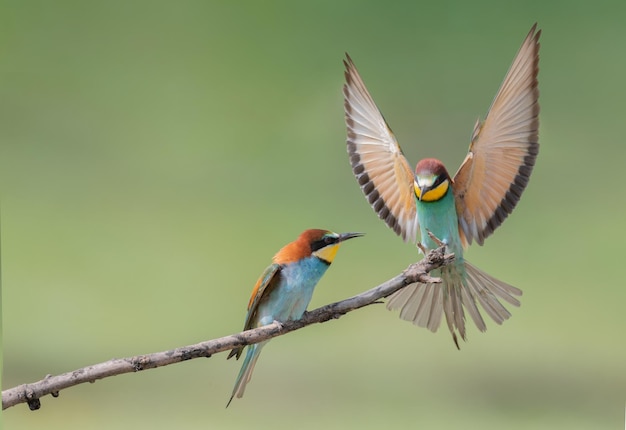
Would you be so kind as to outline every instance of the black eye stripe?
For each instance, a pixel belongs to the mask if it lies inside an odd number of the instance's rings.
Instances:
[[[337,242],[337,238],[332,236],[325,236],[320,239],[311,243],[311,252],[314,252],[327,246],[333,244]]]
[[[438,175],[435,180],[431,186],[427,187],[424,191],[425,192],[432,190],[436,188],[448,179],[449,178],[445,175]],[[416,183],[417,185],[417,181],[415,181]]]
[[[445,175],[439,175],[436,179],[431,188],[429,189],[433,189],[442,184],[447,178]]]
[[[441,177],[438,177],[433,186],[433,188],[436,187],[442,183],[444,179],[440,176]]]

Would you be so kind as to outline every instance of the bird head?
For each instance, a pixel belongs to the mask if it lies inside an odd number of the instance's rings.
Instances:
[[[439,200],[445,196],[449,188],[451,180],[449,175],[442,162],[433,158],[422,159],[417,165],[415,172],[414,190],[418,200],[426,202],[433,202]]]
[[[295,241],[288,244],[281,249],[274,257],[273,262],[279,264],[284,264],[297,261],[307,257],[314,256],[329,264],[333,261],[339,247],[342,242],[351,238],[363,236],[363,233],[343,233],[339,234],[331,231],[318,229],[310,229],[303,232]]]

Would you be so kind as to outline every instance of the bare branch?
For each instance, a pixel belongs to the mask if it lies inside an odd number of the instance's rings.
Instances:
[[[350,298],[324,306],[306,313],[299,321],[275,322],[269,325],[228,336],[174,349],[167,351],[111,360],[54,376],[48,375],[40,381],[11,388],[2,392],[2,410],[26,402],[32,411],[40,408],[40,397],[50,394],[56,398],[61,390],[80,384],[116,375],[150,369],[201,357],[210,357],[214,354],[238,347],[256,343],[279,336],[315,323],[320,323],[339,318],[349,312],[376,302],[410,284],[417,282],[440,282],[439,279],[428,276],[429,272],[451,262],[455,256],[444,253],[444,247],[432,251],[422,260],[409,266],[403,273],[372,289]]]

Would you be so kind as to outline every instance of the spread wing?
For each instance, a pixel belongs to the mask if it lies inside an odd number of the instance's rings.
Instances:
[[[536,30],[536,23],[529,32],[511,66],[491,106],[484,122],[476,124],[467,156],[454,177],[454,189],[460,233],[464,246],[471,244],[473,239],[482,245],[484,241],[504,220],[513,210],[527,184],[539,150],[538,137],[539,93],[537,80],[539,56],[539,39],[541,32]]]
[[[347,129],[347,147],[354,175],[370,204],[381,219],[406,241],[415,242],[418,227],[414,189],[414,175],[393,134],[366,88],[350,57],[346,54],[344,62],[346,82],[343,88],[344,98],[345,118]]]
[[[255,320],[257,311],[260,303],[269,293],[275,286],[279,278],[281,267],[279,264],[272,264],[267,267],[254,286],[248,306],[248,311],[244,326],[244,330],[255,328]],[[243,346],[234,349],[230,352],[228,358],[235,356],[238,360],[244,348]]]

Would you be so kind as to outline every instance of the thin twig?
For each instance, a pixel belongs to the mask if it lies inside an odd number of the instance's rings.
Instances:
[[[61,390],[80,384],[112,376],[159,367],[201,357],[210,357],[214,354],[238,347],[256,343],[279,336],[315,323],[320,323],[339,318],[349,312],[374,303],[415,282],[439,282],[438,278],[430,278],[429,272],[452,261],[453,255],[444,253],[444,247],[432,251],[422,260],[409,266],[403,273],[368,291],[347,299],[327,305],[306,313],[299,321],[275,322],[269,325],[232,335],[166,351],[126,358],[114,359],[55,376],[48,375],[42,380],[8,389],[2,392],[2,410],[26,402],[32,411],[40,408],[40,398],[49,394],[56,398]]]

